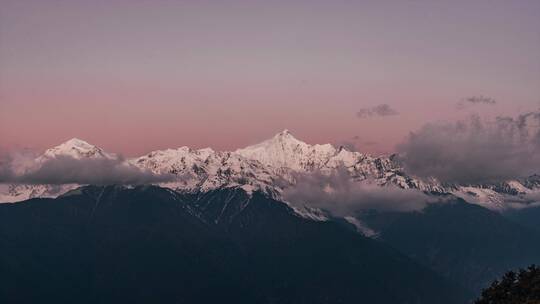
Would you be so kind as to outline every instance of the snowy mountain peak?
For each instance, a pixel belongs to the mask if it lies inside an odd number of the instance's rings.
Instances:
[[[90,144],[87,142],[81,139],[77,138],[73,138],[59,145],[60,146],[73,147],[77,147],[87,149],[89,149],[96,146]]]
[[[278,133],[272,138],[268,140],[264,141],[268,143],[270,142],[277,143],[281,143],[288,142],[296,144],[301,143],[305,143],[301,141],[294,137],[292,133],[287,129],[284,130]]]
[[[47,158],[54,158],[58,156],[67,156],[72,157],[77,159],[86,158],[111,158],[114,156],[105,152],[100,148],[85,141],[77,138],[73,138],[59,145],[49,149],[45,151],[42,157]]]
[[[235,151],[246,158],[260,162],[269,168],[274,174],[294,183],[294,173],[306,173],[318,171],[328,173],[337,172],[337,170],[346,169],[352,178],[357,181],[369,179],[374,180],[381,185],[395,185],[405,189],[413,188],[425,191],[445,191],[443,189],[412,178],[403,173],[402,169],[398,164],[388,157],[374,157],[342,148],[338,150],[330,144],[320,144],[310,145],[293,137],[286,129],[272,138],[261,143]]]
[[[319,145],[310,145],[295,138],[288,130],[284,130],[276,135],[272,138],[255,145],[249,146],[235,152],[249,159],[253,159],[273,168],[282,168],[291,169],[297,171],[303,171],[312,169],[320,166],[322,162],[326,160],[332,155],[336,154],[336,150],[331,144]]]

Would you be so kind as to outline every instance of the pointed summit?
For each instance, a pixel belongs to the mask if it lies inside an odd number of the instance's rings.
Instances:
[[[284,129],[284,130],[280,132],[275,135],[274,135],[273,139],[290,139],[297,140],[293,135],[288,129]]]
[[[284,129],[284,130],[275,135],[275,137],[281,137],[288,136],[292,136],[291,132],[287,129]]]
[[[287,129],[284,129],[284,130],[278,133],[272,138],[264,142],[272,142],[281,144],[286,143],[296,145],[300,144],[304,144],[305,145],[306,143],[294,137],[292,133]]]
[[[59,146],[82,147],[96,147],[83,140],[78,138],[73,138],[59,145]]]
[[[78,138],[73,138],[59,145],[49,149],[45,151],[43,156],[47,158],[53,158],[59,156],[67,156],[72,157],[77,159],[86,158],[113,158],[113,155],[105,152],[102,149],[83,140]]]
[[[289,130],[285,129],[277,134],[272,138],[255,145],[249,146],[235,152],[249,159],[253,159],[274,168],[285,168],[295,170],[305,170],[314,166],[318,167],[323,160],[336,153],[335,149],[331,144],[321,145],[311,145],[297,139],[291,134]]]

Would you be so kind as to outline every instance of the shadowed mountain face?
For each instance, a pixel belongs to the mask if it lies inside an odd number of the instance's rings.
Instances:
[[[0,302],[59,303],[63,302],[102,303],[132,302],[143,303],[353,303],[462,303],[468,295],[464,290],[379,242],[363,237],[332,222],[315,222],[297,216],[287,205],[270,199],[256,192],[251,196],[240,190],[217,190],[202,194],[179,194],[163,188],[147,187],[129,189],[112,187],[85,187],[56,199],[35,199],[20,203],[0,206]]]
[[[490,282],[509,270],[540,262],[540,233],[506,218],[500,214],[475,205],[469,204],[461,200],[451,203],[431,205],[420,212],[402,213],[390,213],[368,212],[360,216],[361,220],[380,232],[379,239],[406,254],[418,262],[427,266],[451,280],[457,282],[477,292],[488,286]],[[534,214],[527,214],[531,223]]]
[[[509,219],[522,225],[530,228],[535,230],[540,234],[540,207],[532,207],[530,208],[526,208],[517,210],[513,210],[505,214]]]
[[[2,251],[1,255],[2,297],[10,302],[42,302],[47,299],[52,303],[58,300],[68,302],[116,302],[135,301],[148,302],[152,299],[182,302],[199,297],[211,297],[202,283],[222,294],[227,292],[227,284],[234,284],[228,274],[236,269],[227,263],[235,265],[236,253],[230,244],[192,215],[185,205],[177,203],[173,194],[164,189],[154,188],[123,190],[112,187],[102,188],[88,187],[83,189],[81,194],[71,195],[54,200],[38,199],[15,205],[2,205],[0,213]]]

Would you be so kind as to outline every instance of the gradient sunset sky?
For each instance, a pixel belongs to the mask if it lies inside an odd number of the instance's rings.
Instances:
[[[131,156],[159,149],[187,145],[195,148],[210,147],[220,150],[230,150],[263,140],[286,128],[299,138],[311,143],[353,142],[359,150],[369,152],[388,152],[411,131],[430,121],[458,119],[474,111],[487,116],[510,115],[540,108],[540,1],[318,1],[164,1],[0,0],[0,149],[44,149],[76,136],[109,150]],[[479,104],[460,109],[455,105],[468,97],[487,96],[497,101],[495,105]],[[387,104],[395,115],[374,115],[360,118],[357,112]]]

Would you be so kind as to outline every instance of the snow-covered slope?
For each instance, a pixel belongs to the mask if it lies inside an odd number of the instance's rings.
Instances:
[[[267,167],[258,162],[247,159],[240,155],[230,152],[216,152],[209,148],[197,150],[193,150],[187,147],[183,147],[176,149],[170,149],[152,152],[144,156],[130,160],[131,163],[140,168],[149,170],[157,174],[169,173],[178,176],[177,181],[169,182],[161,185],[180,191],[206,191],[219,188],[236,187],[241,187],[248,192],[258,190],[267,193],[273,193],[276,180]]]
[[[38,197],[49,198],[54,198],[80,186],[76,184],[56,185],[42,185],[20,184],[8,184],[6,185],[0,185],[0,203],[18,202],[29,199]]]
[[[59,145],[52,148],[46,150],[43,155],[38,158],[38,161],[61,156],[65,156],[72,157],[76,159],[93,158],[105,158],[112,159],[116,157],[116,155],[106,152],[102,149],[87,142],[83,140],[77,138],[73,138]]]
[[[527,178],[519,180],[512,180],[496,184],[474,185],[469,185],[465,186],[459,185],[454,187],[449,191],[454,195],[463,199],[470,203],[477,204],[489,209],[497,211],[503,211],[516,208],[523,208],[534,205],[538,205],[540,196],[540,176],[534,175]]]

